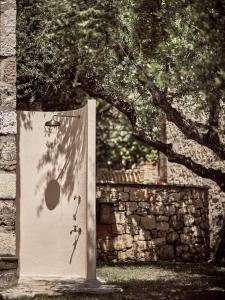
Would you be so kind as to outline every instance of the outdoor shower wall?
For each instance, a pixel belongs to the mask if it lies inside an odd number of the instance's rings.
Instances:
[[[115,262],[126,261],[150,261],[163,260],[193,262],[206,261],[209,254],[209,236],[208,213],[208,195],[207,188],[192,186],[166,185],[124,184],[103,184],[99,183],[97,187],[97,242],[98,260]]]
[[[95,205],[95,197],[90,198],[90,193],[95,193],[95,176],[94,172],[95,166],[95,144],[95,101],[89,101],[85,107],[74,111],[58,112],[34,112],[24,111],[18,112],[18,160],[17,183],[17,224],[16,228],[17,254],[19,261],[19,273],[20,279],[27,278],[44,278],[74,279],[77,277],[88,278],[88,254],[90,250],[95,254],[95,245],[88,236],[89,232],[88,222],[92,222],[92,227],[95,232],[95,216],[89,213]],[[45,123],[53,118],[59,122],[61,126],[53,127],[45,126]]]

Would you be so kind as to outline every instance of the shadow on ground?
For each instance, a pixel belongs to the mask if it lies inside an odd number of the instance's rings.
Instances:
[[[195,264],[167,263],[154,263],[110,265],[102,265],[98,267],[98,276],[111,284],[116,284],[124,288],[124,293],[115,293],[111,295],[100,295],[96,296],[92,295],[78,295],[56,298],[55,299],[61,300],[65,299],[94,300],[98,299],[103,300],[122,300],[120,299],[129,300],[185,300],[225,300],[225,267],[221,266],[199,265]],[[37,297],[38,300],[43,300],[48,299],[48,297]]]

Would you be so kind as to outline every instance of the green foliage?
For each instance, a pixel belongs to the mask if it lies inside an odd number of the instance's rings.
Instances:
[[[82,89],[81,82],[94,80],[116,100],[122,98],[133,104],[138,114],[138,122],[153,140],[160,137],[158,130],[160,119],[160,110],[151,102],[151,95],[144,89],[139,80],[143,75],[139,67],[154,79],[155,84],[165,91],[173,104],[179,107],[180,111],[184,113],[188,112],[195,121],[207,124],[210,107],[215,103],[224,102],[225,94],[225,39],[225,0],[210,1],[206,0],[197,1],[187,0],[122,0],[77,0],[42,0],[30,1],[18,1],[18,26],[17,30],[18,50],[18,106],[30,101],[41,102],[44,109],[49,107],[48,103],[56,100],[69,108],[71,101],[74,108],[86,100],[86,94]],[[122,150],[117,150],[112,156],[116,157],[122,154],[123,158],[128,161],[129,154]],[[114,138],[112,134],[109,140],[119,147],[121,135]],[[133,149],[129,142],[129,138],[124,133],[124,141]],[[219,119],[224,115],[224,106],[221,105]],[[105,120],[107,127],[111,127]],[[203,120],[202,113],[206,116]]]
[[[112,106],[101,101],[99,101],[97,107],[97,165],[100,167],[108,167],[114,169],[126,168],[130,168],[144,161],[148,161],[157,162],[158,158],[157,152],[146,146],[137,141],[131,134],[131,126],[125,116],[118,111],[112,108]]]

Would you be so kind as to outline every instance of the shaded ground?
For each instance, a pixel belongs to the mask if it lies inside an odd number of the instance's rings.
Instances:
[[[55,300],[66,299],[93,300],[97,299],[104,300],[117,300],[121,299],[130,300],[145,300],[162,300],[166,299],[173,300],[225,300],[225,267],[218,267],[206,265],[169,263],[156,263],[142,264],[119,265],[103,265],[98,267],[98,276],[110,283],[119,285],[124,288],[124,293],[116,293],[112,295],[98,296],[92,296],[78,295],[71,297],[56,297]],[[38,300],[47,300],[47,297],[37,297]]]

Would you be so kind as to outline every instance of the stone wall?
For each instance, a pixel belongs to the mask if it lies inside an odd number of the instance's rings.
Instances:
[[[210,240],[211,252],[213,253],[217,247],[220,240],[221,233],[225,225],[225,193],[222,192],[215,182],[198,176],[189,170],[184,166],[173,163],[168,162],[167,166],[168,182],[174,184],[184,184],[205,185],[209,185],[209,216],[210,236]],[[201,146],[197,143],[191,140],[185,138],[185,137],[175,125],[169,122],[167,124],[167,137],[169,142],[172,142],[174,149],[179,153],[187,155],[193,159],[197,162],[203,164],[209,168],[211,167],[223,170],[225,171],[225,164],[219,158],[214,155],[212,151],[205,147]]]
[[[0,5],[0,87],[0,268],[5,270],[9,264],[2,261],[1,257],[15,255],[15,207],[16,185],[16,176],[15,172],[16,166],[16,140],[15,136],[16,132],[16,113],[15,111],[16,103],[16,36],[15,32],[16,26],[16,0],[1,0]]]
[[[98,184],[97,191],[97,248],[99,261],[110,261],[114,262],[123,261],[145,261],[168,260],[191,262],[207,261],[209,253],[209,237],[208,214],[208,193],[207,188],[191,186],[165,185],[124,184]]]

